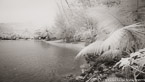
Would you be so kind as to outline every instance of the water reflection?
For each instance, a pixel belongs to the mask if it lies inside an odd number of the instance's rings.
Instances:
[[[51,82],[49,81],[59,76],[71,73],[78,73],[79,71],[78,72],[79,65],[75,64],[74,63],[74,57],[77,53],[77,51],[74,51],[69,49],[53,46],[44,42],[40,41],[1,41],[0,44],[0,82]],[[58,80],[56,78],[55,82]]]

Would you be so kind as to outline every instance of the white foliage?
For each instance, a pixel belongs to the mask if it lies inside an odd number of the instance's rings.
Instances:
[[[114,61],[112,60],[116,57],[122,57],[122,51],[118,50],[111,50],[104,52],[99,58],[99,60],[103,60],[101,61],[105,60],[110,61]]]
[[[88,54],[95,54],[99,53],[100,52],[95,52],[93,51],[97,51],[99,47],[102,43],[104,41],[97,41],[89,45],[80,51],[78,55],[77,54],[76,59],[80,57],[85,56]],[[98,55],[99,55],[100,54],[98,54]]]
[[[116,67],[118,64],[120,69],[121,66],[123,70],[124,68],[129,66],[130,64],[130,58],[122,58],[119,62],[118,61],[114,67]]]
[[[133,24],[128,26],[127,26],[120,29],[112,33],[107,39],[103,41],[99,41],[99,42],[97,41],[93,43],[81,50],[77,56],[77,58],[81,56],[88,55],[102,55],[102,53],[103,53],[110,50],[116,50],[123,51],[129,53],[135,52],[136,51],[145,47],[145,25],[139,24]]]
[[[142,49],[134,53],[130,54],[130,57],[126,58],[123,58],[117,63],[116,64],[114,67],[118,66],[118,64],[120,68],[121,66],[123,70],[125,67],[131,66],[135,68],[143,67],[145,64],[145,48],[143,49]]]
[[[132,24],[134,25],[130,25],[120,29],[111,34],[111,36],[104,41],[101,46],[100,50],[102,51],[106,51],[111,49],[115,50],[113,49],[117,49],[119,50],[129,52],[127,53],[133,52],[133,48],[136,49],[140,49],[144,47],[145,41],[145,26],[138,24]]]

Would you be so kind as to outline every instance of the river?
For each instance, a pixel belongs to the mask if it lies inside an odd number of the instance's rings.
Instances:
[[[0,82],[60,82],[61,76],[64,76],[73,73],[73,74],[77,74],[80,72],[79,67],[79,63],[75,62],[74,63],[74,58],[78,51],[73,50],[65,48],[54,46],[50,44],[46,43],[42,41],[24,40],[20,40],[14,41],[8,40],[10,41],[0,41]]]

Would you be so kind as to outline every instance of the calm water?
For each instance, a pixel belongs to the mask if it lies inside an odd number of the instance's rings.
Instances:
[[[57,80],[57,77],[72,73],[76,74],[79,73],[79,67],[78,63],[74,62],[74,58],[75,56],[78,52],[76,51],[64,48],[53,46],[44,42],[40,41],[25,41],[19,40],[21,41],[0,41],[0,82],[51,82],[60,82]]]

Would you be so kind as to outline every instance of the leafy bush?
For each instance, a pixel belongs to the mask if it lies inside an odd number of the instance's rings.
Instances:
[[[126,68],[127,66],[130,71],[131,69],[131,72],[133,76],[135,81],[137,82],[137,79],[142,79],[142,81],[145,77],[145,47],[144,49],[140,49],[140,50],[134,53],[131,53],[130,56],[131,57],[123,58],[118,62],[116,64],[114,67],[118,67],[123,69],[122,70]],[[139,76],[143,76],[143,78],[139,78]]]
[[[140,71],[141,70],[143,69],[145,63],[142,63],[145,59],[144,60],[145,50],[140,50],[138,53],[137,51],[145,47],[145,25],[143,24],[137,23],[139,24],[133,24],[128,26],[122,27],[124,28],[119,29],[111,34],[106,40],[102,41],[97,41],[91,44],[80,51],[76,57],[77,59],[82,57],[85,58],[86,62],[86,63],[90,65],[90,69],[87,69],[87,73],[85,73],[87,79],[85,79],[86,81],[90,79],[98,77],[100,78],[100,80],[104,80],[103,78],[105,73],[105,76],[105,77],[109,77],[109,74],[116,73],[119,70],[114,70],[113,66],[117,63],[117,65],[122,66],[123,68],[131,64],[130,62],[131,58],[135,58],[136,60],[133,61],[133,64],[138,65],[136,66],[140,65],[139,68],[134,67],[131,68],[138,70],[137,71],[133,71],[134,74],[130,74],[135,76],[134,80],[135,79],[138,77],[135,75],[137,72],[137,75],[139,74],[138,72],[145,73]],[[131,57],[129,58],[123,58],[129,56],[130,53],[131,55],[130,55]],[[122,59],[118,64],[117,62],[122,58]],[[93,75],[90,75],[90,71],[91,73]],[[95,72],[95,71],[97,71],[96,75]],[[142,69],[140,67],[141,65]],[[130,69],[125,69],[128,70],[129,70]],[[107,74],[106,73],[110,73],[106,75]],[[122,77],[125,78],[127,77]],[[131,54],[132,52],[133,54]],[[103,64],[103,68],[102,66]],[[141,69],[139,70],[137,69]],[[126,71],[128,72],[130,71]],[[95,82],[94,80],[93,82]],[[135,52],[137,53],[134,53]]]

